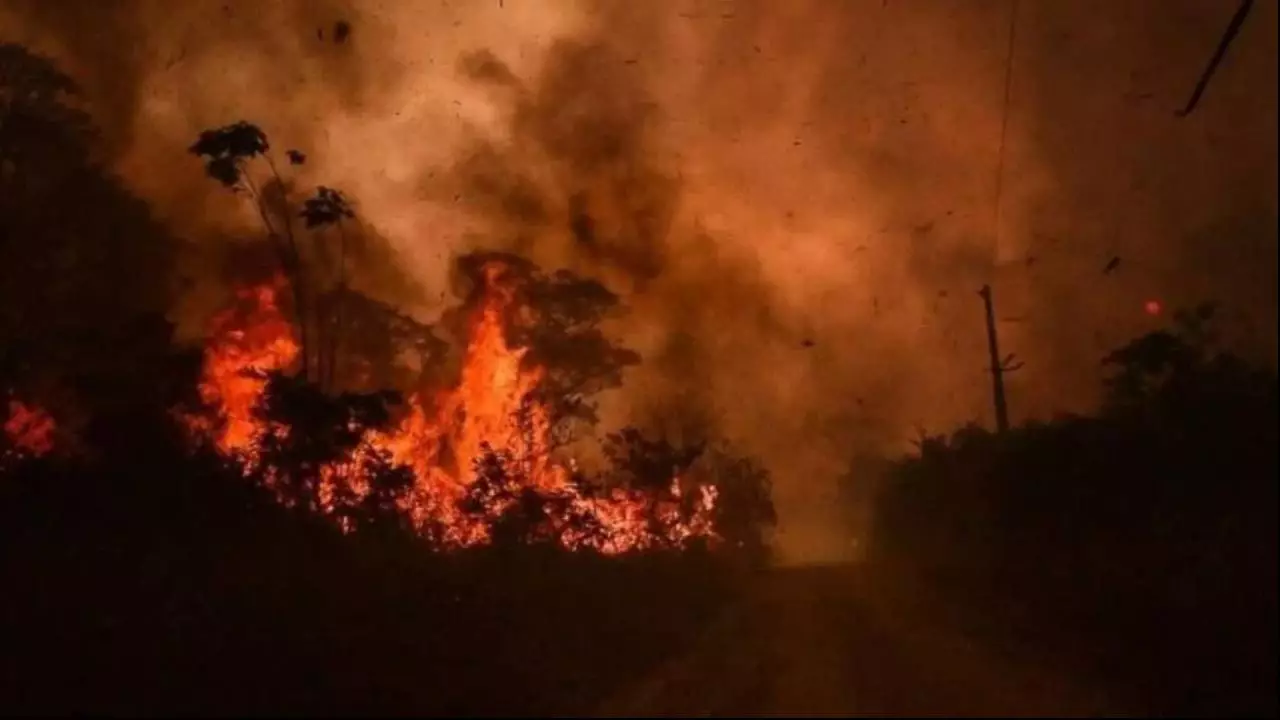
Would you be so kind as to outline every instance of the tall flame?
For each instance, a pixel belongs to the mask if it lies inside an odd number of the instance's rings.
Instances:
[[[225,453],[251,453],[260,430],[252,412],[264,393],[266,383],[258,374],[288,368],[296,359],[300,350],[291,326],[279,308],[276,297],[285,288],[285,280],[278,278],[270,283],[238,291],[233,306],[215,316],[211,325],[211,338],[205,350],[203,378],[199,388],[201,400],[220,411],[222,423],[217,429],[203,417],[192,418],[197,429],[215,433],[216,446]]]
[[[545,378],[545,369],[528,367],[524,350],[508,346],[502,322],[514,298],[495,281],[496,268],[487,268],[485,292],[471,314],[459,383],[427,401],[417,396],[410,398],[405,415],[392,430],[371,435],[365,442],[372,448],[387,451],[395,463],[412,468],[415,482],[406,510],[418,528],[432,530],[437,540],[448,546],[464,547],[489,541],[492,525],[513,502],[511,495],[487,500],[480,512],[464,510],[464,500],[478,479],[473,463],[488,451],[500,453],[514,465],[511,475],[526,489],[554,502],[550,520],[561,543],[571,548],[588,547],[610,554],[655,547],[677,545],[692,537],[714,537],[711,520],[716,488],[702,485],[692,513],[682,513],[679,478],[673,478],[671,491],[658,494],[616,488],[602,496],[585,494],[568,469],[553,458],[551,413],[534,392]],[[285,283],[279,281],[240,292],[233,307],[215,317],[206,351],[200,396],[221,415],[220,424],[196,417],[192,428],[209,436],[222,452],[242,457],[250,468],[259,461],[258,445],[266,430],[253,412],[266,390],[261,372],[287,369],[299,355],[298,343],[276,300]],[[344,483],[356,494],[366,491],[356,463],[348,462],[325,473],[329,483]]]

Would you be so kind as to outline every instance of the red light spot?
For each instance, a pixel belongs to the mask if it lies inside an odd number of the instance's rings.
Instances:
[[[1147,314],[1153,316],[1159,315],[1161,313],[1162,307],[1159,301],[1155,300],[1148,300],[1144,305],[1144,309]]]

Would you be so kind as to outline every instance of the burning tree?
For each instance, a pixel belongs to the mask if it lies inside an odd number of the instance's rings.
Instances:
[[[355,212],[342,192],[322,185],[299,203],[293,196],[294,183],[283,176],[272,157],[267,136],[257,125],[241,121],[203,132],[188,151],[204,160],[206,173],[228,189],[247,198],[260,217],[284,279],[291,290],[294,320],[299,340],[298,360],[302,377],[333,387],[349,289],[347,283],[348,236],[344,222],[355,220]],[[304,248],[301,234],[294,228],[297,219],[315,236],[312,247]],[[307,156],[295,149],[286,151],[290,165],[304,165]],[[324,242],[325,231],[331,229],[336,237],[336,248]],[[265,173],[254,169],[257,159],[267,168]]]
[[[192,425],[270,486],[285,504],[332,516],[349,525],[352,507],[396,507],[418,532],[449,548],[495,541],[554,542],[569,548],[588,547],[609,553],[680,545],[695,537],[710,537],[717,489],[709,484],[685,489],[677,482],[605,487],[573,472],[561,454],[596,420],[591,396],[621,382],[623,368],[639,360],[635,353],[611,343],[597,327],[606,314],[620,310],[617,297],[596,282],[563,272],[546,273],[520,257],[497,253],[475,253],[457,259],[455,282],[461,302],[446,319],[463,345],[458,371],[443,382],[417,390],[402,402],[389,394],[345,394],[327,398],[305,379],[282,376],[300,352],[293,328],[275,301],[283,281],[240,292],[236,306],[217,317],[207,351],[202,397],[222,415],[218,424],[199,417]]]
[[[349,223],[356,219],[350,203],[340,192],[323,186],[299,204],[291,201],[291,186],[272,159],[266,135],[254,125],[241,122],[203,133],[191,149],[216,181],[249,199],[262,220],[280,272],[273,281],[241,290],[234,307],[216,318],[206,354],[201,396],[219,418],[197,417],[190,424],[274,490],[284,503],[352,522],[350,510],[381,492],[374,505],[397,508],[419,532],[446,546],[466,546],[498,539],[543,542],[614,552],[682,544],[694,538],[714,536],[717,471],[686,472],[703,454],[703,445],[666,453],[622,431],[634,453],[610,457],[619,467],[593,478],[580,473],[565,455],[576,442],[587,440],[598,420],[594,396],[622,384],[623,372],[641,358],[604,335],[601,322],[622,310],[619,298],[601,283],[566,271],[546,272],[522,256],[494,251],[472,252],[456,259],[451,288],[460,302],[441,321],[460,348],[455,366],[432,328],[349,288]],[[414,354],[418,377],[395,383],[409,392],[402,402],[379,393],[367,380],[375,358],[393,358]],[[316,239],[304,248],[295,220]],[[755,477],[733,481],[767,491]],[[286,153],[294,165],[306,162],[301,152]],[[280,303],[282,291],[292,300],[292,308]],[[297,363],[298,379],[284,377]],[[751,520],[770,521],[767,511]]]
[[[715,500],[712,521],[718,538],[753,560],[766,560],[768,552],[767,532],[776,525],[777,517],[772,501],[770,474],[752,458],[738,454],[727,443],[704,440],[676,443],[664,435],[649,435],[634,427],[627,427],[606,436],[602,449],[610,467],[605,480],[605,486],[627,488],[648,492],[665,490],[678,501],[674,506],[654,507],[648,519],[653,532],[660,535],[678,532],[701,513],[699,493],[703,487],[715,487]]]
[[[637,353],[612,342],[599,327],[603,320],[622,311],[619,298],[601,283],[563,270],[548,274],[526,259],[510,253],[481,251],[462,256],[455,265],[454,293],[463,299],[459,317],[465,318],[471,307],[484,305],[490,295],[497,294],[504,309],[498,313],[503,343],[520,351],[520,369],[537,376],[536,387],[530,388],[529,404],[544,407],[550,423],[551,451],[568,444],[599,420],[591,398],[600,392],[620,386],[624,369],[641,361]]]
[[[326,394],[316,385],[297,377],[276,372],[257,378],[266,384],[251,414],[258,425],[256,469],[262,480],[286,505],[310,512],[332,515],[346,528],[355,529],[373,526],[400,526],[399,507],[405,502],[415,480],[409,468],[392,460],[390,452],[371,441],[373,433],[386,431],[392,423],[392,408],[401,401],[395,392]]]

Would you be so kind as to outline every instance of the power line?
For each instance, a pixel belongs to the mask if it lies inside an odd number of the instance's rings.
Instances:
[[[1002,218],[1003,184],[1006,142],[1013,75],[1013,65],[1019,5],[1019,0],[1011,0],[1003,96],[1002,114],[998,148],[994,205],[993,234],[995,249],[994,255],[998,263],[1001,236]]]
[[[1186,117],[1196,108],[1211,79],[1225,56],[1229,47],[1239,32],[1253,5],[1253,0],[1242,0],[1226,29],[1185,106],[1176,113],[1177,117]]]

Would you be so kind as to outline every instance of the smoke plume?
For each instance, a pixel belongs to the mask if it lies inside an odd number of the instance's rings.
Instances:
[[[451,256],[476,247],[518,250],[540,263],[591,273],[623,294],[632,312],[614,330],[647,360],[619,396],[607,399],[608,416],[671,426],[697,418],[762,456],[775,474],[786,552],[795,559],[829,555],[849,542],[825,513],[854,452],[900,451],[920,427],[937,431],[989,415],[986,345],[978,287],[994,286],[1002,345],[1027,363],[1009,381],[1014,419],[1090,407],[1104,350],[1161,321],[1142,310],[1151,299],[1168,309],[1210,298],[1222,303],[1241,346],[1274,362],[1276,341],[1276,20],[1274,3],[1258,7],[1195,115],[1173,117],[1231,14],[1222,4],[1195,0],[1018,3],[952,0],[828,2],[822,0],[492,1],[219,0],[17,1],[0,10],[0,21],[24,41],[59,58],[86,86],[113,163],[176,229],[197,239],[244,232],[252,220],[206,181],[184,150],[198,130],[244,118],[262,125],[278,147],[299,147],[312,157],[307,177],[348,192],[432,299],[444,288]]]

